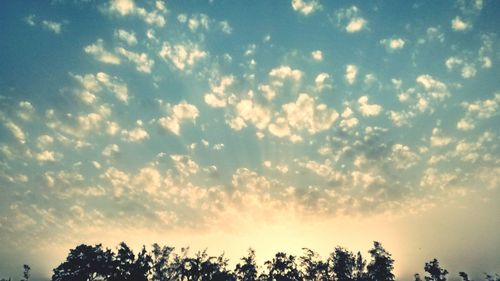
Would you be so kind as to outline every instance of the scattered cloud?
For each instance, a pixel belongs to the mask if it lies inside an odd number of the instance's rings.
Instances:
[[[322,10],[322,7],[318,1],[316,0],[292,0],[291,3],[293,9],[298,12],[306,16],[311,14],[318,10]]]

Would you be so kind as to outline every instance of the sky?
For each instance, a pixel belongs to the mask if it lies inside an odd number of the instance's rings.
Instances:
[[[499,53],[500,2],[491,0],[423,1],[226,1],[55,0],[51,1],[1,1],[0,14],[0,276],[20,276],[23,262],[31,265],[34,277],[47,278],[74,245],[100,243],[114,249],[122,240],[137,248],[154,242],[197,250],[207,249],[214,255],[224,252],[235,262],[252,246],[262,262],[279,250],[299,255],[303,247],[312,248],[325,257],[338,245],[365,253],[376,239],[394,256],[396,277],[406,281],[416,272],[422,272],[424,263],[436,257],[455,276],[462,270],[477,276],[483,272],[500,272],[500,113]]]

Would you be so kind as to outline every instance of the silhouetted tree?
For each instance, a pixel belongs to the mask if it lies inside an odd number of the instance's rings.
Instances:
[[[291,281],[300,280],[300,273],[298,269],[297,270],[297,265],[295,261],[295,257],[292,255],[288,255],[282,252],[278,252],[275,256],[272,261],[266,261],[265,265],[266,264],[268,268],[267,280],[272,281]]]
[[[381,243],[375,241],[374,246],[369,252],[372,258],[372,260],[368,266],[367,265],[368,272],[367,272],[369,280],[376,281],[394,281],[395,279],[393,272],[392,274],[394,260],[392,259],[390,254],[382,247]]]
[[[113,254],[109,249],[103,250],[101,244],[93,246],[82,244],[73,249],[71,249],[66,261],[53,270],[54,273],[52,277],[52,281],[91,281],[101,279],[107,280],[111,276],[113,269]]]
[[[484,273],[486,280],[487,281],[500,281],[500,275],[496,274],[494,275],[496,276],[489,275],[491,274]]]
[[[166,246],[160,247],[157,243],[153,244],[152,257],[152,281],[162,281],[173,280],[175,274],[171,265],[174,248]]]
[[[30,275],[31,277],[30,271],[31,269],[29,265],[25,264],[23,266],[23,277],[22,281],[29,281]]]
[[[414,274],[415,281],[422,281],[421,276],[420,278],[420,274],[416,273],[417,274]]]
[[[355,258],[353,254],[349,251],[341,247],[336,247],[330,258],[332,263],[332,269],[331,271],[335,274],[336,280],[341,281],[353,281],[354,279],[355,262]]]
[[[365,281],[369,279],[365,270],[366,265],[366,261],[363,258],[360,252],[358,251],[356,258],[355,265],[354,279],[357,281]]]
[[[471,281],[469,278],[467,273],[463,272],[459,272],[459,276],[461,277],[463,281]]]
[[[305,254],[299,258],[300,260],[300,265],[302,269],[302,276],[304,280],[319,281],[324,281],[329,280],[328,272],[328,263],[323,262],[319,257],[317,253],[307,248],[303,248]]]
[[[248,251],[248,255],[242,258],[241,259],[242,263],[238,263],[236,266],[234,271],[236,279],[240,281],[255,281],[257,278],[257,267],[255,254],[255,250],[254,250],[250,248]]]
[[[429,274],[429,276],[425,276],[425,280],[428,281],[447,281],[446,276],[449,272],[445,269],[442,269],[439,265],[439,263],[437,259],[433,259],[433,260],[425,264],[424,270]]]

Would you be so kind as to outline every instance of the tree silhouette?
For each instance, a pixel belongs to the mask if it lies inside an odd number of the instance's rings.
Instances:
[[[302,269],[302,276],[304,280],[319,281],[324,281],[329,279],[328,263],[321,260],[316,252],[307,248],[303,248],[305,254],[299,258],[300,260],[300,265]]]
[[[471,281],[469,278],[467,273],[463,272],[459,272],[459,276],[461,277],[463,281]]]
[[[104,251],[101,244],[95,246],[91,246],[82,244],[71,250],[65,262],[64,262],[53,270],[52,281],[90,281],[102,279],[108,280],[111,277],[113,269],[113,253],[108,249]]]
[[[234,269],[236,279],[242,281],[253,281],[257,279],[257,272],[258,274],[257,267],[255,254],[255,250],[254,250],[250,248],[248,251],[248,255],[242,258],[241,259],[242,263],[238,263],[235,268],[235,271]]]
[[[332,262],[332,271],[335,275],[337,281],[353,281],[354,279],[355,262],[355,258],[353,254],[349,251],[341,247],[336,247],[330,258]]]
[[[153,261],[152,270],[152,281],[162,281],[173,280],[175,273],[171,266],[171,259],[173,259],[173,254],[174,248],[166,246],[161,247],[156,243],[154,243],[152,253],[152,263]]]
[[[267,280],[272,281],[290,281],[301,280],[299,271],[293,255],[288,255],[283,252],[278,252],[272,260],[273,261],[266,261],[265,265],[266,264],[268,268]]]
[[[368,271],[368,276],[369,280],[376,281],[394,281],[395,279],[393,272],[392,274],[394,260],[392,259],[390,254],[382,247],[381,243],[375,241],[374,246],[369,252],[372,258],[372,260],[367,267]]]
[[[322,260],[318,254],[312,250],[303,247],[304,254],[298,258],[299,266],[295,256],[280,252],[276,253],[273,259],[265,262],[264,272],[259,272],[254,249],[249,249],[247,255],[243,257],[233,270],[228,270],[228,259],[222,254],[218,256],[210,256],[206,250],[196,252],[194,256],[189,256],[189,248],[181,248],[180,253],[175,253],[173,247],[153,245],[151,251],[147,251],[145,245],[136,255],[125,242],[120,243],[115,252],[103,248],[101,244],[93,246],[82,244],[70,250],[66,260],[53,270],[52,281],[95,281],[99,280],[116,281],[270,281],[394,281],[393,266],[394,261],[389,253],[384,249],[380,243],[375,241],[369,252],[371,259],[369,263],[364,259],[359,251],[356,255],[341,246],[336,247],[326,260]],[[424,267],[426,274],[424,281],[446,281],[448,271],[440,267],[438,259],[425,263]],[[500,281],[499,274],[491,275],[485,273],[484,281]],[[24,264],[23,281],[29,281],[31,268]],[[465,271],[458,274],[463,281],[471,281]],[[414,281],[423,281],[418,273],[414,275]],[[0,281],[8,280],[0,277]]]
[[[23,266],[23,280],[21,281],[29,281],[30,275],[31,277],[30,271],[31,269],[29,265],[25,264]]]
[[[445,269],[442,269],[439,265],[439,263],[437,259],[433,259],[433,260],[425,264],[424,270],[429,274],[429,276],[425,276],[425,280],[428,281],[447,281],[446,276],[449,272]]]

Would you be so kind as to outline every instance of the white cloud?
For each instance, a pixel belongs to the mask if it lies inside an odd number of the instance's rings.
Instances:
[[[280,138],[282,138],[290,135],[290,128],[289,128],[287,120],[284,118],[280,117],[275,120],[275,122],[270,124],[268,128],[270,133]]]
[[[120,47],[116,49],[118,53],[119,54],[125,57],[130,61],[131,61],[136,64],[136,67],[137,71],[146,73],[150,73],[152,68],[154,64],[154,60],[150,59],[146,53],[137,53],[130,51],[127,50],[121,47]]]
[[[32,117],[35,111],[35,109],[31,103],[27,101],[21,101],[20,103],[19,101],[17,115],[19,118],[24,120],[27,121],[31,120]]]
[[[392,52],[403,48],[404,47],[406,42],[401,38],[392,38],[390,39],[384,39],[379,42],[383,45],[384,45],[387,51]]]
[[[98,81],[108,88],[108,89],[114,93],[116,98],[125,104],[128,103],[128,88],[126,84],[121,81],[118,77],[114,77],[107,74],[103,72],[99,72],[95,76],[97,80]]]
[[[323,59],[323,55],[321,50],[316,50],[312,52],[311,51],[311,56],[314,60],[318,61],[322,61]]]
[[[45,149],[52,145],[54,141],[53,137],[52,137],[48,135],[42,135],[37,138],[37,147],[40,149]]]
[[[199,171],[199,167],[197,163],[190,158],[189,156],[183,155],[171,155],[170,157],[174,162],[176,168],[179,173],[184,176],[188,176],[194,174],[195,174]]]
[[[132,46],[138,43],[136,36],[134,32],[129,32],[125,30],[121,29],[119,29],[115,31],[115,36],[119,38],[121,40],[125,42],[129,45]]]
[[[229,23],[230,22],[225,21],[221,21],[219,24],[220,27],[223,33],[227,34],[231,34],[232,32],[232,28]]]
[[[218,85],[212,85],[211,88],[210,92],[209,92],[204,95],[204,99],[207,104],[212,107],[225,107],[227,103],[226,99],[230,94],[231,93],[226,93],[226,89],[233,84],[234,80],[234,76],[225,76],[220,79],[220,80]]]
[[[475,125],[472,120],[466,119],[467,118],[464,118],[460,119],[456,126],[457,128],[457,129],[465,131],[471,130],[475,128]]]
[[[118,145],[116,144],[109,144],[103,149],[102,154],[104,156],[109,157],[113,157],[119,153],[120,151],[120,149]]]
[[[419,158],[418,154],[412,151],[411,150],[408,146],[401,144],[394,144],[392,147],[391,157],[390,161],[394,163],[397,169],[407,169],[413,166],[418,162]]]
[[[323,73],[318,74],[315,79],[316,90],[319,91],[320,91],[326,88],[330,88],[332,87],[331,85],[327,83],[330,78],[330,75],[326,73],[323,72]]]
[[[139,142],[143,140],[149,139],[150,136],[149,136],[148,132],[141,127],[137,127],[129,131],[126,130],[122,130],[122,134],[125,138],[127,140],[131,142]]]
[[[301,93],[295,102],[282,105],[283,110],[286,115],[286,120],[291,127],[300,130],[305,130],[310,134],[314,134],[329,129],[338,117],[338,113],[334,110],[329,108],[324,104],[315,105],[316,104],[313,98],[306,94]]]
[[[46,29],[51,31],[57,34],[60,34],[62,29],[62,24],[57,22],[45,20],[42,21],[42,26]]]
[[[259,91],[261,91],[262,92],[264,97],[269,101],[272,101],[276,96],[276,91],[269,85],[262,84],[258,86]]]
[[[444,136],[439,128],[434,128],[432,131],[432,135],[430,139],[431,143],[431,146],[437,146],[435,147],[445,146],[451,143],[452,141],[453,140],[449,137]]]
[[[178,136],[180,133],[180,127],[181,123],[188,122],[195,122],[196,118],[199,116],[199,112],[197,108],[193,105],[186,102],[181,102],[173,107],[169,116],[163,117],[158,120],[158,124],[165,129],[170,131]]]
[[[455,66],[461,65],[463,62],[463,60],[459,58],[455,57],[450,57],[446,60],[445,64],[449,72],[455,68]]]
[[[322,10],[322,7],[317,0],[292,0],[291,3],[293,9],[298,12],[301,13],[306,16],[313,13],[318,10]]]
[[[357,17],[351,19],[345,29],[347,32],[352,33],[358,32],[364,29],[366,25],[366,20],[362,18]]]
[[[204,58],[208,55],[205,51],[201,50],[199,46],[196,44],[191,43],[170,45],[170,43],[164,41],[162,48],[159,53],[160,57],[161,57],[166,61],[170,61],[176,68],[180,70],[184,70],[188,67],[192,67],[196,62]]]
[[[150,12],[147,11],[143,8],[137,6],[133,0],[111,0],[107,10],[105,12],[122,16],[130,16],[134,15],[140,18],[145,22],[150,25],[155,25],[159,27],[163,27],[166,22],[165,18],[155,10]],[[157,3],[156,8],[161,12],[165,11],[164,5]]]
[[[46,150],[41,152],[36,155],[36,160],[40,162],[54,162],[61,158],[61,154],[51,151]]]
[[[348,33],[353,33],[361,31],[366,28],[367,22],[364,18],[359,15],[359,10],[356,6],[352,6],[345,9],[341,9],[336,12],[337,21],[340,26],[345,26],[345,31],[350,32]]]
[[[143,189],[145,192],[150,194],[155,195],[162,184],[162,179],[161,175],[155,168],[151,167],[145,167],[140,169],[138,174],[133,177],[132,182],[135,187]]]
[[[356,65],[355,65],[350,64],[346,66],[346,70],[345,77],[346,81],[350,84],[352,84],[355,82],[358,71],[358,69]]]
[[[363,116],[371,117],[372,116],[376,116],[380,114],[382,110],[381,106],[377,104],[368,104],[368,96],[363,96],[358,99],[359,109]]]
[[[467,79],[471,78],[475,76],[477,72],[475,66],[471,64],[467,64],[463,66],[462,71],[461,73],[462,77]]]
[[[236,104],[235,109],[235,113],[236,117],[230,122],[230,126],[232,124],[233,129],[238,130],[246,126],[246,122],[250,123],[260,130],[262,130],[266,128],[271,119],[271,111],[267,108],[255,102],[251,99],[243,99]]]
[[[269,76],[277,79],[284,80],[288,78],[290,78],[296,81],[298,81],[302,78],[303,72],[297,69],[293,69],[289,66],[283,65],[281,66],[273,69],[269,72]]]
[[[12,121],[8,121],[4,123],[4,125],[12,134],[19,142],[23,144],[26,143],[26,136],[22,129],[14,123]]]
[[[95,59],[104,63],[111,64],[120,64],[120,58],[114,54],[104,49],[103,43],[103,39],[98,39],[95,43],[84,47],[84,51],[89,54],[93,55]]]
[[[456,16],[451,22],[452,29],[456,31],[464,31],[470,29],[471,27],[470,23],[468,23],[464,21],[458,16]]]

